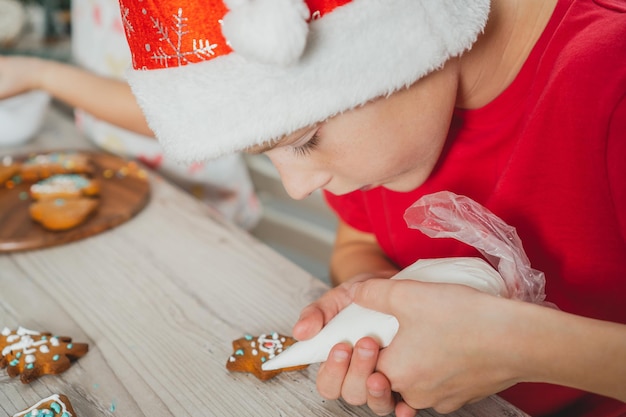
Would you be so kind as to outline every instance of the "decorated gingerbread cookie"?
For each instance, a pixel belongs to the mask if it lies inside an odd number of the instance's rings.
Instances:
[[[38,222],[45,228],[49,230],[56,231],[67,230],[77,226],[87,220],[90,214],[96,210],[99,204],[98,199],[86,198],[72,198],[68,199],[60,198],[55,199],[48,199],[32,203],[29,208],[29,212],[32,219]]]
[[[41,400],[27,409],[13,415],[13,417],[77,417],[68,398],[62,394],[55,394]]]
[[[6,164],[0,164],[0,188],[6,186],[8,182],[20,172],[20,165],[15,163],[10,163]]]
[[[94,196],[98,194],[100,189],[98,181],[79,174],[57,174],[40,181],[30,186],[30,194],[34,199],[39,200],[62,198],[66,199],[71,198],[75,198],[83,196]]]
[[[37,181],[58,174],[80,173],[82,174],[91,173],[93,170],[87,155],[75,152],[54,152],[46,154],[38,154],[29,158],[22,163],[20,175],[24,181]]]
[[[226,363],[226,367],[229,371],[238,372],[246,372],[254,374],[260,380],[265,381],[270,379],[282,372],[298,370],[306,368],[308,365],[280,369],[269,371],[262,371],[261,365],[280,353],[289,346],[297,342],[294,338],[274,332],[257,336],[245,335],[244,337],[233,341],[232,345],[234,351]]]
[[[49,333],[30,330],[20,327],[14,331],[5,327],[0,334],[0,348],[2,356],[0,358],[0,369],[7,368],[7,372],[10,377],[20,376],[21,382],[26,384],[31,382],[40,376],[48,374],[58,374],[64,372],[71,366],[71,362],[85,355],[88,350],[88,345],[84,343],[73,343],[71,338],[67,337],[53,336]]]

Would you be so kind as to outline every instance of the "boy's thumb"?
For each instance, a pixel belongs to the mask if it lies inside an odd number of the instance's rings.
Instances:
[[[366,308],[388,314],[393,315],[394,313],[392,293],[394,286],[399,283],[389,279],[369,279],[369,280],[355,283],[350,287],[349,292],[354,303]]]

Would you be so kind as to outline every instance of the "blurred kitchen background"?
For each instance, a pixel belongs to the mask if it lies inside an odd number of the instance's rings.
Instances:
[[[71,0],[0,0],[0,53],[6,54],[15,53],[42,56],[68,62],[71,58],[70,38],[71,34]]]
[[[245,157],[252,178],[263,207],[263,216],[257,227],[251,233],[318,278],[328,282],[328,270],[327,265],[333,242],[336,223],[334,216],[325,205],[321,193],[317,192],[302,201],[293,201],[285,192],[275,169],[263,154]],[[0,54],[10,54],[33,55],[70,63],[75,63],[72,50],[72,8],[77,6],[70,0],[0,0]],[[53,102],[54,106],[66,113],[69,118],[74,118],[72,109],[64,107],[61,103]],[[96,2],[117,2],[117,0],[75,0],[83,3]]]

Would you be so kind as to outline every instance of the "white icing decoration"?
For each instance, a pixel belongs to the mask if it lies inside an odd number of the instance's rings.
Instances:
[[[2,353],[3,357],[15,351],[21,351],[24,356],[24,360],[26,364],[30,364],[36,362],[36,357],[35,355],[38,349],[43,353],[48,353],[50,350],[48,345],[49,341],[54,347],[59,345],[58,339],[54,337],[37,340],[35,341],[32,336],[37,336],[42,335],[38,332],[19,327],[14,335],[8,328],[3,329],[2,334],[5,337],[8,344],[3,348]]]
[[[58,174],[43,180],[31,186],[31,190],[33,193],[46,194],[62,192],[75,193],[89,185],[89,180],[81,175],[73,174]]]
[[[14,415],[13,417],[19,417],[24,416],[29,413],[33,416],[37,416],[39,413],[38,408],[43,404],[49,402],[55,402],[61,406],[61,412],[57,415],[63,415],[63,413],[67,413],[67,415],[71,417],[73,416],[68,410],[66,405],[60,398],[59,394],[55,394],[41,400],[37,403],[29,408],[21,412]]]
[[[276,355],[279,350],[282,350],[283,346],[282,341],[278,337],[278,333],[274,333],[269,337],[264,334],[260,335],[257,341],[259,345],[259,350],[268,354],[268,357],[271,359]]]

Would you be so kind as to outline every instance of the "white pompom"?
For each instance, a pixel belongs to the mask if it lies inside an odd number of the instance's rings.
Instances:
[[[222,32],[232,49],[237,53],[248,59],[266,64],[287,66],[297,62],[304,50],[307,43],[309,10],[303,0],[229,0],[225,3],[230,7],[230,11],[224,16],[222,24]]]

